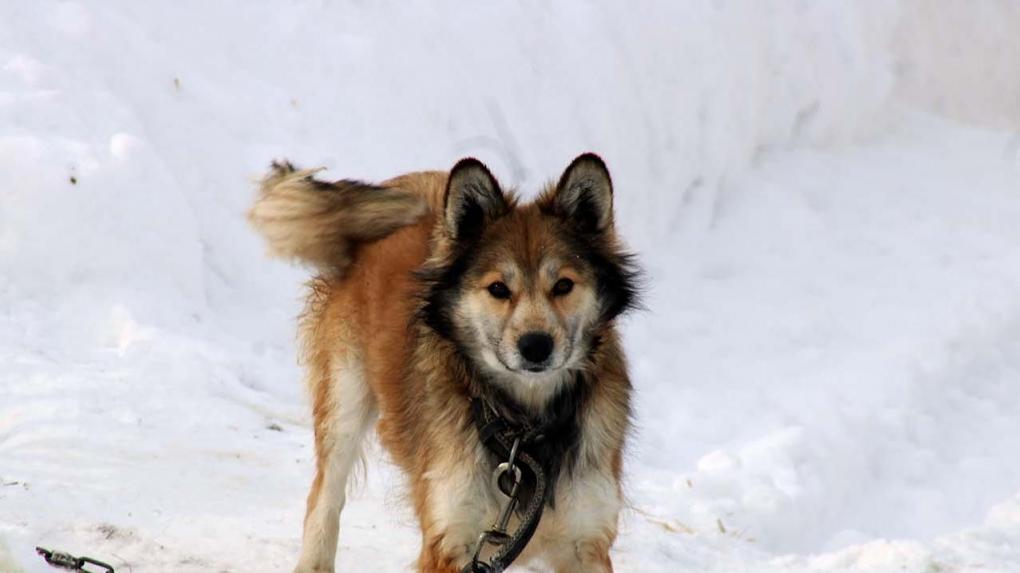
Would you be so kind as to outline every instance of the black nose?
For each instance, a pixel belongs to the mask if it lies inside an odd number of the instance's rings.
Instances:
[[[529,332],[520,337],[518,344],[519,351],[523,358],[529,362],[535,364],[539,364],[545,362],[549,357],[553,349],[553,340],[551,336],[545,333],[539,332]]]

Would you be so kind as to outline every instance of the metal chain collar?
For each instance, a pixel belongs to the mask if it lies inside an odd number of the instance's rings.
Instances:
[[[507,461],[499,464],[493,472],[493,483],[496,489],[507,498],[497,518],[491,527],[480,534],[470,562],[462,569],[461,573],[502,573],[518,556],[534,534],[542,515],[546,501],[547,478],[543,467],[521,447],[528,437],[507,427],[491,408],[477,401],[473,406],[483,445],[495,453],[508,452]],[[522,466],[526,468],[529,476],[534,476],[534,491],[520,512],[520,523],[512,534],[507,532],[507,526],[519,502],[520,487],[525,477]],[[481,553],[487,544],[500,548],[487,562],[481,559]]]

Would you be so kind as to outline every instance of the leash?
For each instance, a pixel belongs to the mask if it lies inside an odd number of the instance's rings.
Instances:
[[[47,549],[40,547],[36,547],[36,552],[43,557],[46,562],[52,566],[71,570],[77,573],[98,573],[91,566],[97,567],[102,569],[102,573],[114,573],[114,568],[108,564],[86,556],[76,557],[70,554]]]
[[[460,573],[501,573],[517,558],[534,535],[544,510],[548,488],[547,475],[541,464],[520,446],[542,439],[542,434],[531,428],[513,428],[480,398],[474,398],[471,405],[474,420],[481,443],[499,458],[508,460],[497,465],[493,473],[493,481],[497,490],[507,498],[499,515],[491,527],[480,534],[471,560]],[[519,512],[520,524],[512,534],[506,531],[511,516],[517,508],[525,481],[530,482],[530,494]],[[500,548],[487,562],[480,555],[487,544]]]

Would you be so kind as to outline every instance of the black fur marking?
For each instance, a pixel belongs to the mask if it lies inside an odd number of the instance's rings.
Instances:
[[[309,180],[313,185],[316,191],[327,193],[334,192],[343,192],[354,195],[363,192],[378,192],[385,191],[387,188],[357,180],[349,179],[338,180],[334,182],[322,181],[310,176]]]
[[[596,251],[582,255],[594,266],[598,285],[598,298],[603,304],[601,322],[608,322],[627,311],[639,307],[638,299],[640,274],[636,267],[634,254],[615,254],[608,256]]]
[[[564,385],[543,411],[536,415],[527,411],[513,400],[505,391],[475,370],[472,377],[475,381],[476,391],[484,401],[491,405],[507,424],[519,430],[524,437],[521,448],[535,459],[545,470],[549,485],[546,502],[552,508],[555,504],[555,488],[559,476],[565,471],[569,474],[574,471],[579,458],[581,439],[581,423],[580,414],[585,410],[594,381],[581,371],[574,372],[574,380]],[[522,507],[527,505],[527,501],[533,492],[529,490],[530,484],[524,483],[521,492]],[[493,455],[491,461],[493,467],[505,460],[498,460]]]
[[[605,163],[598,155],[589,152],[576,157],[563,173],[556,187],[556,195],[553,201],[553,208],[561,218],[570,220],[585,233],[594,233],[605,230],[609,222],[613,190],[612,179]],[[586,174],[577,175],[577,169],[595,170],[599,175]],[[600,197],[602,184],[606,185],[607,197]],[[602,205],[604,201],[608,201],[611,205]]]
[[[444,196],[444,216],[449,216],[452,208],[454,217],[451,231],[457,240],[474,240],[481,236],[487,221],[500,217],[508,212],[509,206],[505,196],[498,182],[486,166],[475,158],[466,158],[459,161],[451,170]]]
[[[287,174],[292,173],[296,170],[292,163],[288,160],[283,160],[273,160],[271,163],[271,170],[280,174]]]
[[[472,240],[477,239],[481,235],[484,228],[486,215],[485,212],[475,197],[470,195],[463,198],[461,207],[456,220],[456,237],[460,240]]]
[[[589,187],[579,192],[577,203],[572,214],[573,219],[582,232],[587,233],[595,233],[599,231],[603,223],[600,213],[601,211],[597,204],[597,200],[591,196],[591,188]]]
[[[459,246],[451,264],[445,267],[435,268],[423,268],[415,274],[424,286],[423,303],[418,312],[418,318],[444,338],[453,340],[454,336],[452,318],[450,314],[460,290],[463,277],[471,266],[477,254],[472,243],[466,246]]]

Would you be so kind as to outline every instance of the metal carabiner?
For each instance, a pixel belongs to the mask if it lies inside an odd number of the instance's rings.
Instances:
[[[507,543],[511,538],[506,532],[507,525],[517,504],[517,493],[522,481],[522,472],[519,466],[515,464],[521,440],[519,437],[514,439],[508,460],[498,465],[493,472],[492,480],[495,489],[504,495],[507,499],[493,526],[480,534],[471,560],[461,573],[502,573],[503,567],[497,563],[490,564],[481,560],[481,553],[486,544],[501,546]],[[501,478],[508,475],[512,476],[511,482],[505,488]]]
[[[509,498],[514,496],[521,481],[522,477],[521,469],[515,463],[521,440],[520,438],[516,438],[513,443],[508,460],[498,465],[494,470],[492,480],[495,488],[505,496]],[[512,483],[505,487],[501,480],[508,473],[513,473]]]
[[[503,462],[497,466],[493,473],[492,481],[495,488],[506,497],[510,498],[514,496],[522,478],[522,473],[520,468],[507,462]],[[506,487],[502,480],[504,476],[512,473],[512,482]]]

